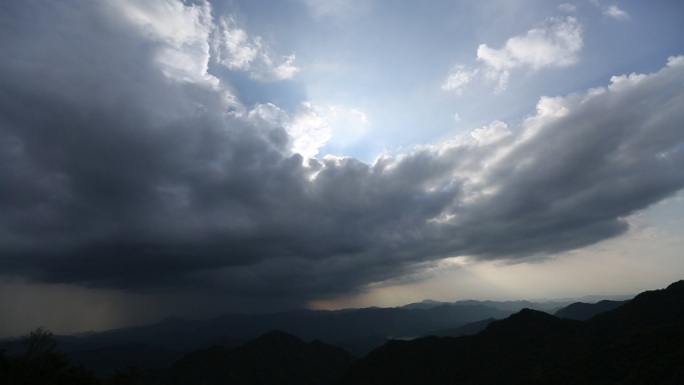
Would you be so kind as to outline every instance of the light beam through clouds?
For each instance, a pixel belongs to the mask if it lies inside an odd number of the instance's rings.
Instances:
[[[296,87],[299,76],[307,80],[307,63],[295,48],[276,54],[264,34],[253,34],[241,26],[239,12],[219,15],[209,2],[64,1],[45,3],[13,2],[0,5],[0,46],[5,58],[0,63],[0,266],[1,285],[28,299],[52,286],[92,304],[94,295],[116,304],[99,312],[122,323],[135,321],[122,313],[140,311],[156,301],[159,311],[205,314],[216,311],[285,309],[367,293],[380,293],[393,283],[403,287],[442,287],[429,277],[457,257],[460,262],[449,270],[470,269],[474,274],[463,282],[487,281],[474,273],[489,271],[489,279],[505,270],[525,277],[527,262],[549,263],[634,234],[633,217],[677,194],[684,186],[684,61],[682,56],[663,57],[653,71],[604,78],[592,88],[558,96],[536,95],[536,109],[517,119],[492,118],[463,132],[453,132],[443,140],[380,153],[369,163],[345,154],[321,152],[334,136],[348,131],[346,146],[354,146],[365,133],[384,124],[374,112],[361,107],[307,99],[248,104],[241,100],[227,74],[246,73],[256,81],[276,87]],[[465,98],[482,86],[476,80],[493,80],[502,91],[511,74],[544,69],[563,71],[581,62],[585,28],[579,16],[550,18],[494,48],[478,39],[477,66],[456,66],[440,88],[438,80],[431,83],[431,101],[451,90]],[[416,131],[433,122],[415,106],[410,112],[417,117]],[[214,308],[198,309],[198,298],[205,298]],[[496,270],[498,263],[517,267]],[[453,125],[454,113],[444,109]],[[93,315],[92,324],[104,323]]]

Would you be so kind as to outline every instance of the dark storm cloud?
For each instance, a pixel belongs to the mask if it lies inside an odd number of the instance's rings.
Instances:
[[[0,72],[0,275],[25,277],[37,281],[134,290],[205,289],[238,297],[260,297],[305,300],[352,292],[366,284],[406,275],[422,263],[464,254],[479,259],[514,259],[571,250],[619,235],[628,229],[625,217],[676,192],[684,186],[684,98],[683,94],[684,63],[678,58],[656,74],[618,79],[605,91],[540,101],[538,113],[511,129],[495,124],[452,142],[416,148],[405,155],[381,157],[371,165],[348,157],[308,161],[290,153],[290,141],[277,107],[263,104],[251,110],[230,99],[230,88],[205,74],[185,72],[189,67],[168,69],[157,54],[192,48],[202,57],[204,44],[184,41],[176,46],[118,16],[109,7],[86,1],[46,3],[12,2],[0,6],[0,48],[3,53]]]

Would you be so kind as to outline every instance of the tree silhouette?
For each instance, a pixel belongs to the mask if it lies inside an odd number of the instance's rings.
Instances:
[[[25,359],[29,360],[43,356],[57,353],[57,341],[52,332],[48,331],[46,328],[41,326],[32,332],[22,340],[22,344],[25,350],[23,355]]]
[[[17,357],[8,356],[3,353],[0,354],[0,382],[4,385],[95,385],[100,383],[96,376],[82,367],[71,366],[64,353],[57,351],[57,341],[52,333],[43,327],[39,327],[21,341],[24,348],[23,354]]]

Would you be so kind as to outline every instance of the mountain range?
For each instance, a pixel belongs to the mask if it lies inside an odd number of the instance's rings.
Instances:
[[[206,320],[196,320],[172,317],[155,324],[107,331],[78,338],[68,337],[64,341],[72,351],[117,346],[144,345],[149,348],[183,352],[215,345],[234,347],[276,329],[298,336],[307,341],[318,339],[327,343],[344,348],[356,356],[360,356],[392,339],[417,337],[434,330],[457,326],[488,318],[504,318],[513,312],[481,305],[441,305],[426,309],[384,308],[369,308],[335,311],[319,311],[303,310],[271,314],[246,315],[242,314],[223,315]],[[88,349],[78,349],[79,344]]]
[[[616,308],[624,304],[629,301],[619,301],[603,300],[596,303],[591,303],[575,302],[555,312],[554,315],[559,318],[571,319],[584,321],[590,319],[599,314]]]
[[[535,310],[525,309],[502,320],[492,322],[481,332],[475,335],[458,337],[427,337],[409,341],[392,341],[355,362],[336,384],[340,385],[425,384],[662,384],[684,384],[684,281],[678,281],[665,289],[641,293],[632,300],[617,307],[599,314],[586,321],[563,319]]]
[[[162,385],[209,384],[243,384],[322,385],[330,384],[350,366],[354,359],[350,354],[343,350],[323,343],[317,340],[307,343],[295,336],[279,331],[272,331],[237,348],[228,348],[216,346],[192,352],[186,355],[167,369],[158,371],[147,376],[149,383]]]
[[[204,321],[170,318],[156,324],[77,336],[58,337],[71,362],[106,378],[102,384],[136,383],[152,385],[194,383],[349,385],[416,384],[673,384],[684,383],[684,280],[660,290],[645,292],[628,301],[602,301],[592,304],[574,302],[561,308],[546,304],[545,311],[526,308],[516,310],[514,306],[529,302],[473,302],[445,303],[427,301],[398,308],[373,308],[336,311],[298,311],[265,315],[227,315]],[[141,368],[125,370],[130,364]],[[11,341],[2,346],[12,348]]]

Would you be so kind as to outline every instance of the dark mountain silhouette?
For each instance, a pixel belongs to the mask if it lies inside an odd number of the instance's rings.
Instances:
[[[503,311],[479,304],[443,305],[388,309],[374,308],[328,312],[299,311],[265,315],[228,315],[205,321],[170,318],[154,325],[61,338],[67,350],[66,354],[53,350],[57,342],[51,333],[33,332],[33,338],[49,335],[45,358],[51,369],[40,376],[59,372],[67,383],[136,384],[336,384],[534,384],[684,384],[684,281],[678,281],[664,289],[645,292],[610,310],[605,309],[616,304],[607,302],[586,306],[571,306],[557,313],[586,316],[587,312],[601,312],[585,321],[561,318],[534,309],[524,309],[503,319],[492,320]],[[9,341],[9,351],[0,354],[0,383],[34,377],[33,354],[9,352],[20,342]],[[370,342],[381,346],[355,362],[347,351],[320,341],[317,335],[367,348]],[[423,330],[435,330],[461,337],[425,337],[409,340]],[[289,330],[268,332],[253,340],[250,335],[273,324],[282,325]],[[296,337],[290,330],[297,330],[302,334]],[[93,376],[91,370],[96,371],[102,381]],[[126,367],[130,365],[140,366],[143,370]],[[442,328],[425,329],[435,325]]]
[[[587,321],[586,326],[588,338],[594,343],[594,349],[574,361],[564,373],[557,374],[555,380],[564,375],[573,376],[579,379],[593,378],[602,383],[657,384],[684,384],[684,281],[679,281],[670,285],[665,289],[643,292],[627,303],[613,310],[602,313]]]
[[[609,334],[622,334],[655,326],[680,323],[684,318],[684,279],[670,285],[664,289],[643,292],[624,305],[596,316],[587,322],[593,327]]]
[[[575,302],[555,312],[554,315],[560,318],[564,318],[585,321],[599,314],[616,308],[624,304],[629,301],[619,301],[603,300],[596,303],[590,304],[592,303]]]
[[[270,385],[274,384],[321,385],[329,384],[351,364],[353,357],[341,349],[330,346],[319,341],[307,343],[295,336],[279,331],[272,331],[237,348],[212,347],[190,353],[178,361],[169,368],[154,375],[150,382],[154,384],[217,384]]]
[[[215,317],[207,320],[196,320],[172,317],[155,324],[84,334],[80,336],[58,336],[60,350],[67,353],[70,360],[77,364],[81,364],[100,375],[108,375],[115,371],[126,370],[130,365],[145,370],[169,366],[179,357],[188,352],[217,345],[229,348],[239,346],[271,330],[279,329],[308,341],[317,339],[329,344],[343,348],[357,357],[361,357],[393,338],[411,338],[423,335],[429,331],[456,327],[474,321],[490,318],[503,318],[511,313],[480,305],[442,305],[426,309],[381,308],[350,309],[335,311],[321,311],[303,310],[269,314],[246,315],[242,314],[232,314]],[[12,355],[21,350],[21,344],[17,341],[1,341],[0,346]]]
[[[535,367],[549,364],[548,351],[555,351],[557,343],[570,344],[576,335],[577,321],[561,320],[546,313],[529,309],[525,309],[504,320],[491,323],[486,330],[477,335],[454,338],[448,337],[428,337],[410,341],[393,341],[371,353],[366,357],[356,362],[340,380],[339,384],[435,384],[462,383],[466,384],[495,383],[507,383],[506,379],[523,377],[530,366]]]
[[[447,336],[452,337],[456,337],[476,334],[484,330],[488,325],[497,320],[493,318],[489,318],[479,321],[472,322],[461,326],[453,328],[438,330],[426,333],[425,336],[433,336],[442,337]]]
[[[70,352],[65,355],[69,361],[76,365],[82,365],[100,377],[107,377],[121,370],[131,366],[139,368],[152,369],[157,369],[166,368],[182,357],[184,353],[180,351],[166,349],[150,348],[145,345],[129,345],[123,346],[105,347],[91,350]]]
[[[337,381],[339,385],[352,384],[478,384],[684,384],[684,281],[679,281],[662,290],[644,292],[620,307],[600,314],[585,322],[559,318],[537,311],[525,309],[501,321],[492,322],[486,329],[477,335],[460,337],[429,337],[408,341],[392,341],[358,361]]]

